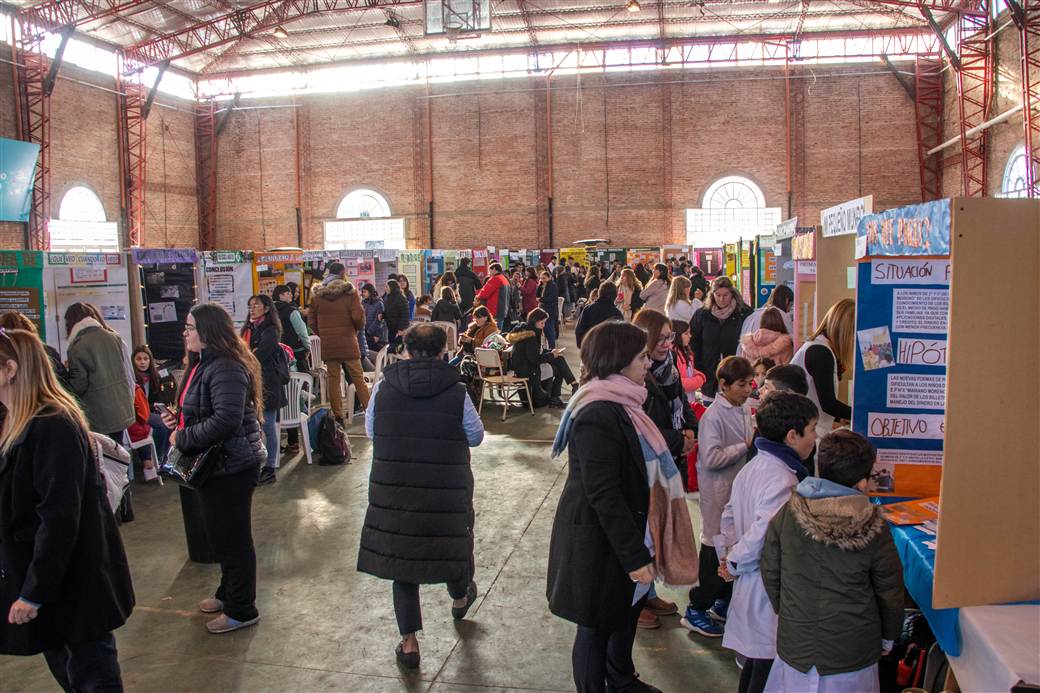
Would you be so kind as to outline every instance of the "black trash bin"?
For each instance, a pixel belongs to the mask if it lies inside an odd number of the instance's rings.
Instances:
[[[187,547],[190,560],[200,563],[214,563],[218,562],[209,540],[205,527],[201,504],[198,493],[194,490],[180,485],[180,496]]]

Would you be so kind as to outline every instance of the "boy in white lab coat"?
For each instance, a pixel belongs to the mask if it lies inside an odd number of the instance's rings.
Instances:
[[[789,392],[773,392],[764,398],[755,416],[758,432],[755,442],[758,453],[735,477],[730,498],[720,519],[723,545],[718,552],[726,558],[719,568],[719,575],[726,581],[735,581],[722,645],[746,657],[737,693],[762,693],[776,652],[777,617],[770,603],[759,572],[759,557],[770,521],[774,515],[790,498],[792,488],[809,474],[804,462],[815,449],[818,412],[816,405],[805,396]]]

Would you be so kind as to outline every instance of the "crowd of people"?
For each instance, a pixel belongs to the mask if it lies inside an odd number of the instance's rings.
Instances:
[[[369,283],[357,288],[336,261],[302,308],[288,285],[250,298],[248,320],[240,330],[217,304],[194,305],[184,324],[185,361],[175,370],[157,363],[146,345],[130,350],[93,305],[77,303],[65,312],[67,358],[41,343],[32,322],[16,312],[0,315],[0,402],[6,411],[0,438],[0,588],[10,607],[7,623],[0,627],[0,653],[44,655],[56,679],[67,690],[122,689],[113,633],[128,617],[135,601],[115,511],[102,493],[92,435],[123,444],[152,436],[157,460],[143,454],[144,479],[151,480],[166,454],[197,455],[216,448],[221,462],[196,491],[206,531],[222,570],[219,586],[198,604],[211,634],[230,632],[259,623],[251,511],[256,486],[274,482],[282,452],[295,452],[293,436],[282,447],[277,420],[289,369],[309,370],[310,335],[318,334],[328,375],[330,415],[343,419],[342,377],[355,387],[373,449],[369,502],[360,541],[358,570],[389,581],[400,636],[395,659],[406,668],[419,667],[420,585],[445,584],[455,619],[463,619],[476,599],[474,486],[469,454],[485,434],[466,381],[475,349],[497,348],[509,370],[527,380],[532,406],[563,409],[552,455],[566,453],[569,473],[556,513],[549,550],[546,590],[550,612],[577,625],[572,655],[574,686],[579,691],[658,691],[638,677],[631,654],[638,628],[655,628],[680,608],[657,594],[657,583],[690,588],[680,623],[697,635],[717,639],[744,659],[738,691],[877,690],[877,662],[899,632],[902,613],[901,572],[889,532],[866,496],[875,454],[868,441],[845,428],[851,414],[837,387],[854,354],[854,306],[845,300],[831,307],[810,339],[793,351],[790,289],[777,286],[765,307],[753,312],[727,276],[709,280],[687,262],[583,267],[554,259],[542,266],[505,269],[494,262],[483,279],[465,261],[436,280],[432,295],[414,296],[404,275],[390,276],[382,293]],[[576,377],[556,341],[564,320],[572,319],[582,367]],[[369,392],[364,373],[383,349],[400,353]],[[696,491],[701,526],[695,531],[687,503]]]

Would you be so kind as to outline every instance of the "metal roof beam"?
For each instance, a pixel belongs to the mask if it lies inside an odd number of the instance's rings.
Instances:
[[[961,66],[960,58],[955,51],[950,45],[941,26],[936,21],[930,10],[922,4],[920,9],[922,13],[932,30],[938,38],[945,54],[955,70],[959,71]]]
[[[881,56],[882,61],[908,94],[910,98],[916,102],[916,89],[914,84],[911,79],[898,70],[885,53]]]
[[[52,94],[57,76],[67,44],[74,31],[72,27],[66,27],[61,34],[61,40],[43,83],[43,94],[48,97]]]
[[[55,33],[68,26],[77,27],[95,20],[114,15],[133,8],[152,4],[150,0],[48,0],[45,2],[20,9],[18,13],[20,21],[30,23]]]
[[[401,4],[400,0],[266,0],[220,16],[130,46],[125,49],[126,60],[139,69],[167,61],[175,61],[225,44],[245,36],[282,25],[304,16],[337,11],[391,7]]]
[[[529,12],[528,12],[526,0],[516,0],[520,13],[521,18],[529,38],[533,46],[538,46],[538,41],[536,33],[532,25]]]

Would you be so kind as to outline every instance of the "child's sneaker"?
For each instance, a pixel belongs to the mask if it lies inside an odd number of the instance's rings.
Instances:
[[[723,628],[710,617],[707,611],[693,609],[692,607],[688,607],[683,618],[680,621],[683,626],[689,630],[707,637],[722,637],[723,633]]]
[[[708,616],[719,623],[725,623],[727,619],[727,615],[729,603],[727,600],[717,599],[707,611]]]

